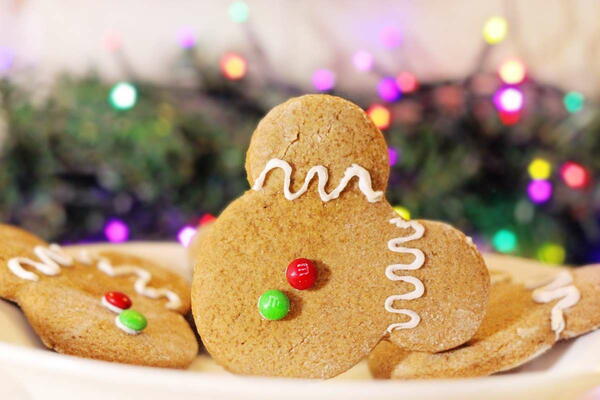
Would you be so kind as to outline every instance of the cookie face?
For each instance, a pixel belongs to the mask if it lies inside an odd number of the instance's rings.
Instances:
[[[488,295],[489,277],[481,256],[462,233],[445,224],[427,221],[405,221],[398,217],[383,195],[389,172],[387,150],[383,136],[360,108],[344,100],[331,96],[313,95],[293,99],[275,108],[261,121],[253,135],[246,162],[250,190],[227,207],[212,226],[191,247],[195,268],[192,289],[192,307],[197,326],[204,343],[214,359],[230,371],[243,374],[324,378],[335,376],[356,364],[385,336],[407,348],[428,351],[438,351],[461,345],[473,335],[482,320]],[[289,279],[295,274],[312,282],[309,286]]]
[[[66,251],[55,245],[49,245],[33,235],[15,227],[0,224],[0,296],[19,305],[33,328],[46,346],[58,352],[82,357],[140,365],[180,368],[187,367],[196,356],[198,347],[195,337],[183,315],[190,309],[189,289],[184,279],[142,258],[111,252],[104,252],[97,254]]]
[[[487,314],[479,330],[471,340],[461,347],[437,354],[407,351],[389,342],[381,342],[369,356],[369,366],[373,375],[378,378],[409,379],[467,377],[483,376],[517,367],[546,352],[557,340],[572,337],[597,328],[600,324],[598,307],[600,300],[600,268],[596,266],[571,270],[564,268],[546,268],[545,278],[538,270],[528,274],[538,276],[538,283],[523,284],[506,273],[492,273],[492,287]]]

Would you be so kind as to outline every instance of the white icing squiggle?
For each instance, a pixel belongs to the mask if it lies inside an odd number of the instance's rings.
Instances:
[[[388,297],[385,301],[385,310],[394,313],[403,314],[409,316],[410,320],[406,322],[392,324],[388,326],[387,331],[391,333],[395,329],[408,329],[416,327],[420,322],[420,316],[414,311],[407,309],[398,309],[393,307],[393,303],[397,300],[411,300],[421,297],[424,293],[425,288],[422,282],[417,278],[410,276],[398,276],[395,271],[406,270],[415,270],[421,268],[425,261],[424,253],[418,249],[399,246],[406,242],[422,238],[424,231],[424,226],[415,221],[406,221],[401,218],[393,218],[389,222],[396,225],[399,228],[411,228],[415,231],[407,236],[392,239],[388,241],[388,250],[399,253],[410,254],[414,256],[414,260],[408,264],[392,264],[387,267],[385,273],[387,278],[393,281],[402,281],[413,284],[414,288],[411,292],[399,295],[393,295]]]
[[[56,244],[52,244],[48,247],[36,246],[33,251],[40,261],[33,260],[25,257],[17,257],[11,258],[8,262],[8,267],[12,273],[20,278],[33,281],[39,281],[38,275],[33,272],[24,269],[23,265],[31,266],[44,275],[52,276],[59,275],[61,267],[69,267],[73,265],[74,258],[64,252],[60,246]],[[114,277],[133,274],[137,275],[138,278],[134,284],[134,290],[139,294],[154,299],[165,297],[169,300],[165,305],[168,309],[176,309],[181,306],[181,301],[178,295],[174,292],[170,290],[162,288],[158,289],[147,286],[152,278],[150,272],[141,268],[133,266],[128,266],[114,267],[107,258],[100,258],[96,261],[87,251],[82,251],[76,259],[80,262],[90,265],[95,261],[98,269],[108,275]]]
[[[560,298],[561,300],[555,304],[551,311],[551,329],[556,333],[557,338],[565,328],[565,321],[563,311],[575,305],[580,299],[580,292],[573,283],[573,278],[570,272],[566,271],[562,271],[556,276],[554,280],[545,286],[534,290],[532,297],[535,302],[542,303],[547,303]]]
[[[43,274],[51,276],[59,274],[61,266],[68,267],[73,264],[73,258],[62,251],[59,245],[55,244],[51,244],[49,247],[39,246],[35,246],[34,252],[41,262],[24,257],[17,257],[13,258],[8,261],[8,268],[17,276],[23,279],[34,281],[39,279],[35,273],[28,271],[23,268],[23,265],[31,266]]]
[[[138,279],[134,282],[134,288],[137,293],[153,299],[157,299],[161,297],[165,297],[169,300],[166,304],[166,307],[170,309],[175,309],[181,306],[181,301],[178,295],[172,291],[163,288],[159,289],[146,286],[151,280],[152,276],[149,272],[141,268],[133,266],[126,266],[114,267],[106,258],[99,258],[97,265],[98,269],[110,276],[115,277],[126,275],[137,275]]]
[[[256,191],[260,190],[263,186],[267,175],[270,171],[276,168],[281,168],[284,173],[284,183],[283,188],[285,198],[289,200],[295,200],[307,191],[310,183],[316,174],[318,177],[318,192],[322,201],[326,202],[338,198],[353,177],[358,177],[358,186],[369,202],[378,202],[383,196],[383,191],[373,191],[370,173],[364,168],[357,164],[354,164],[346,169],[343,177],[337,187],[328,194],[325,189],[328,181],[328,171],[326,167],[320,165],[312,167],[307,173],[302,187],[295,193],[291,192],[291,182],[292,168],[289,163],[283,160],[274,158],[268,161],[265,167],[253,185],[252,189]]]

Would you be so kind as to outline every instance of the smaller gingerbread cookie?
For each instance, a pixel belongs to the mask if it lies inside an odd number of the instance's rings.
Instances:
[[[190,308],[188,284],[179,276],[139,257],[110,252],[95,253],[67,251],[54,244],[49,245],[26,231],[7,225],[0,225],[0,296],[19,305],[32,327],[46,346],[60,353],[101,360],[160,367],[184,368],[190,364],[197,354],[198,345],[193,332],[183,316]]]
[[[470,377],[483,376],[517,367],[544,353],[558,340],[575,336],[596,329],[600,324],[600,269],[596,266],[575,269],[559,268],[531,269],[523,273],[527,278],[518,277],[514,279],[509,271],[492,271],[491,276],[493,282],[490,301],[485,319],[475,336],[465,345],[446,352],[435,354],[406,351],[388,342],[381,342],[369,356],[369,368],[376,378],[408,379]],[[531,276],[537,276],[536,281],[531,281]]]

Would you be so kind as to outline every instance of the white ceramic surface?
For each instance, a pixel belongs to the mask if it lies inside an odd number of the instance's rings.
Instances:
[[[360,364],[340,377],[327,381],[258,378],[234,376],[225,372],[205,354],[200,355],[188,371],[182,371],[130,366],[65,356],[46,350],[31,330],[17,306],[0,300],[0,399],[152,399],[287,399],[395,399],[515,399],[568,399],[579,398],[592,387],[600,384],[600,332],[591,333],[575,340],[559,344],[543,356],[514,371],[486,378],[430,381],[376,381],[371,379],[365,363]],[[183,248],[176,244],[166,243],[131,243],[123,245],[105,245],[135,254],[144,254],[189,277],[190,273]],[[503,256],[488,255],[486,260],[493,269],[520,270],[526,265],[530,274],[523,279],[534,278],[537,270],[549,268],[539,264]]]

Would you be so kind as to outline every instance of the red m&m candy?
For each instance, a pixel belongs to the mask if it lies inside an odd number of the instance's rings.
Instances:
[[[102,298],[102,304],[109,309],[114,312],[119,313],[131,307],[132,303],[131,299],[123,293],[115,291],[111,291],[106,293]]]
[[[315,284],[317,277],[317,270],[315,264],[310,260],[303,258],[299,258],[292,261],[288,266],[286,272],[286,277],[290,285],[296,289],[301,290],[309,289]]]

